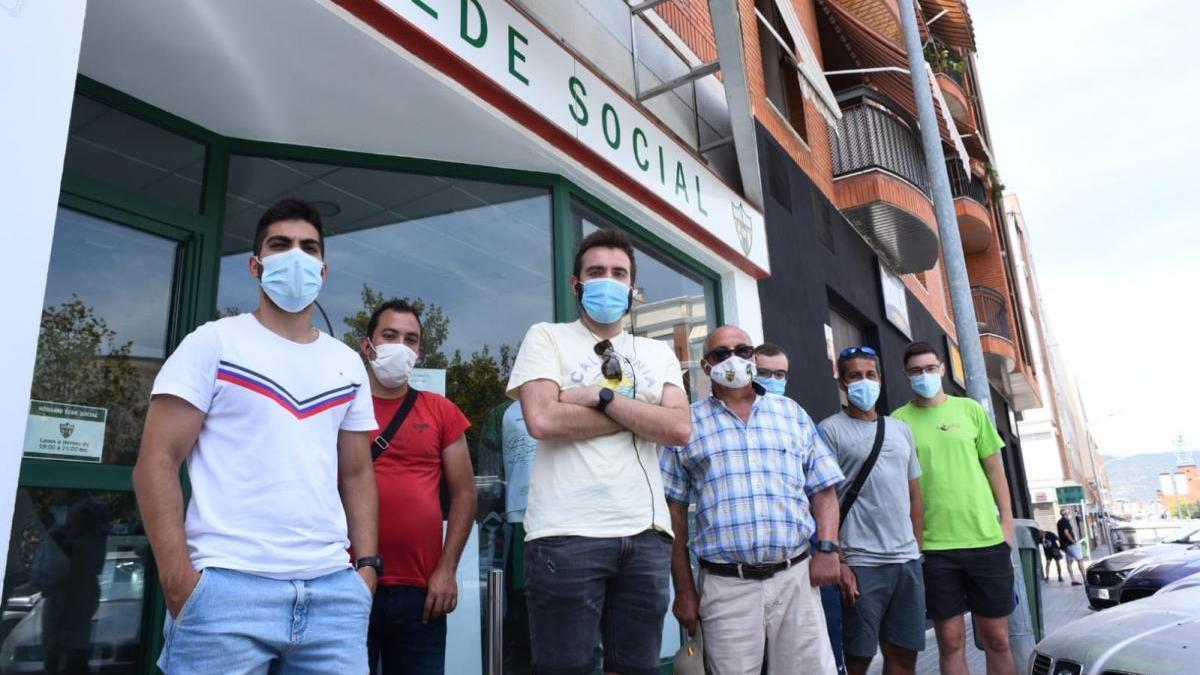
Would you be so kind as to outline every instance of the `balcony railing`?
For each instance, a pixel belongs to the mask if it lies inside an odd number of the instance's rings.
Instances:
[[[991,287],[977,285],[972,287],[972,297],[980,334],[992,334],[1011,341],[1012,337],[1004,295]]]
[[[956,160],[947,160],[947,170],[950,180],[953,198],[967,197],[982,205],[986,205],[986,191],[982,182],[979,178],[964,170],[961,162]]]
[[[929,180],[920,141],[908,125],[896,116],[874,105],[861,103],[844,107],[842,119],[838,123],[838,134],[831,137],[834,178],[871,169],[887,171],[905,180],[926,194],[930,195]]]

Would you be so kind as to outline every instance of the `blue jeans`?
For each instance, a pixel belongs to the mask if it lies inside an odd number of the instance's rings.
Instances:
[[[847,672],[844,663],[843,640],[843,611],[839,587],[836,583],[820,587],[821,597],[830,642],[839,675],[843,675]]]
[[[658,675],[663,624],[669,601],[670,537],[648,530],[634,536],[610,538],[562,536],[540,538],[527,542],[525,556],[526,588],[534,673],[541,675],[590,675],[594,670],[598,634],[602,638],[604,671],[633,675]]]
[[[426,589],[412,586],[380,586],[376,592],[371,612],[367,642],[368,656],[372,674],[376,673],[381,662],[383,675],[440,675],[444,673],[447,624],[446,616],[423,623],[421,619],[427,595]]]
[[[372,596],[360,576],[349,568],[310,580],[278,580],[220,568],[207,568],[175,619],[168,614],[164,624],[165,643],[157,664],[167,675],[226,673],[308,675],[323,675],[327,673],[364,673],[367,669],[366,635]]]

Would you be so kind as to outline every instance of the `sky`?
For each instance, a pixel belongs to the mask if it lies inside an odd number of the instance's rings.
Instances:
[[[1047,316],[1077,381],[1095,437],[1104,455],[1173,451],[1173,438],[1183,434],[1190,448],[1200,450],[1200,359],[1195,354],[1200,333],[1200,231],[1195,214],[1200,143],[1196,122],[1200,114],[1199,3],[1188,0],[974,0],[968,3],[975,25],[981,84],[998,167],[1005,187],[1019,197],[1032,242],[1034,260]]]

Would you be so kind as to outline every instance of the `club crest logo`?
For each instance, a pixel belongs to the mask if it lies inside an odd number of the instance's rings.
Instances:
[[[744,255],[749,255],[753,244],[753,231],[752,222],[749,214],[742,203],[740,202],[731,205],[733,218],[740,245]]]
[[[59,430],[61,434],[64,439],[69,438],[73,433],[75,426],[72,424],[64,422],[59,425]]]

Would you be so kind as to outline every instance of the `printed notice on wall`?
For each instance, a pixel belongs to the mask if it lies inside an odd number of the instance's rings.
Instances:
[[[107,415],[107,409],[53,402],[32,400],[28,417],[24,447],[24,456],[29,457],[90,462],[101,462]]]

